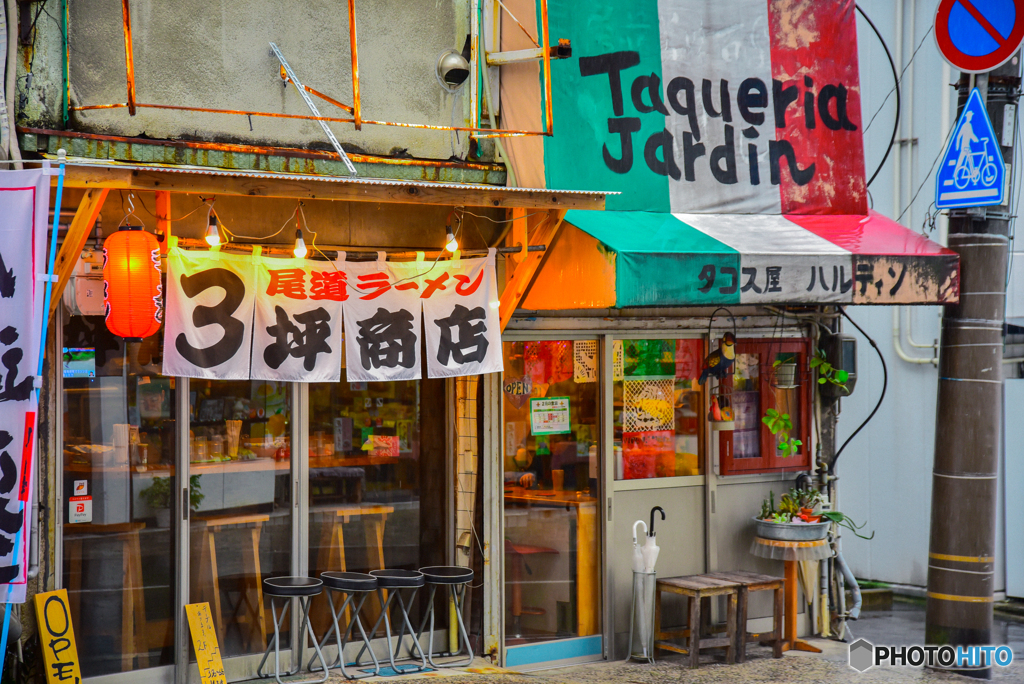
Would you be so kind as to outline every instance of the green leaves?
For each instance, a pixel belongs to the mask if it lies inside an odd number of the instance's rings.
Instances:
[[[762,418],[762,423],[778,438],[776,443],[777,449],[782,456],[788,458],[798,453],[803,443],[800,439],[791,438],[789,433],[794,428],[789,414],[779,412],[773,408],[768,408]]]
[[[859,530],[863,528],[866,524],[857,525],[851,518],[838,511],[825,511],[821,513],[822,518],[828,520],[848,529],[858,537],[867,540],[871,540],[875,536],[873,531],[870,536],[865,536],[859,533]]]
[[[815,356],[811,359],[809,365],[811,369],[817,369],[818,373],[817,383],[821,385],[829,383],[841,388],[847,393],[850,393],[845,383],[849,380],[849,373],[841,369],[836,369],[827,361],[827,357],[825,351],[819,348],[816,352]]]

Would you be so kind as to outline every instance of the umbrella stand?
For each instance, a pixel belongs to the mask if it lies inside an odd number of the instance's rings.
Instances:
[[[656,581],[656,574],[654,570],[633,572],[633,591],[632,596],[630,634],[627,661],[634,659],[654,664],[654,648],[655,612],[654,608]]]

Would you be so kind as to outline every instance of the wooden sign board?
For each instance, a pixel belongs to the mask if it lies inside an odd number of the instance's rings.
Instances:
[[[68,596],[65,588],[54,591],[35,595],[35,608],[47,682],[49,684],[78,684],[82,680],[77,650],[68,602]]]
[[[213,624],[209,604],[205,603],[187,604],[185,608],[202,684],[227,684],[226,678],[216,633]]]

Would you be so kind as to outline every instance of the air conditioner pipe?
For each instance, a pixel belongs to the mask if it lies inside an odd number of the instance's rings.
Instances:
[[[909,356],[902,347],[901,341],[900,320],[900,309],[897,305],[892,307],[893,315],[893,345],[898,357],[905,362],[916,364],[925,364],[929,363],[937,367],[938,363],[938,358],[926,358]]]
[[[851,620],[858,620],[862,604],[862,598],[859,585],[853,574],[846,563],[839,547],[839,540],[837,539],[835,543],[835,561],[846,583],[850,588],[853,601],[853,605],[845,617]]]

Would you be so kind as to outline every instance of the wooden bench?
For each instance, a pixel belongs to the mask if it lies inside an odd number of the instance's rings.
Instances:
[[[745,659],[746,644],[752,642],[770,643],[773,649],[773,658],[782,658],[783,634],[783,622],[784,582],[782,578],[745,571],[710,572],[707,577],[733,582],[739,585],[737,617],[738,626],[736,643],[737,647],[736,661],[742,663]],[[768,632],[754,633],[746,632],[749,592],[773,590],[773,629]]]
[[[656,585],[655,608],[655,648],[689,655],[691,669],[698,667],[700,650],[711,648],[724,648],[726,663],[735,663],[735,653],[738,598],[741,586],[738,582],[716,578],[706,575],[692,575],[685,577],[658,579]],[[727,616],[724,636],[714,635],[702,635],[701,624],[701,609],[702,599],[723,595],[727,597]],[[686,597],[688,601],[688,623],[685,629],[661,630],[661,612],[662,594],[666,592]],[[682,647],[667,640],[674,638],[686,638],[687,647]]]

